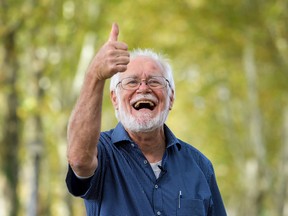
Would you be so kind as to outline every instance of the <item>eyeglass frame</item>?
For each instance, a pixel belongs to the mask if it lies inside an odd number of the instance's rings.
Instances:
[[[126,77],[124,78],[116,84],[116,89],[118,85],[121,84],[121,87],[125,90],[129,90],[127,91],[132,90],[130,91],[138,89],[142,84],[144,80],[145,82],[145,83],[149,88],[154,89],[162,89],[166,87],[167,87],[166,81],[171,89],[171,85],[169,81],[166,77],[162,76],[152,76],[148,78],[148,80],[146,79],[139,79],[135,77]],[[165,80],[165,84],[164,86],[159,88],[151,87],[149,84],[149,80],[154,78],[163,78]],[[122,84],[122,82],[124,79],[128,79],[128,78],[137,80],[138,82],[138,83],[137,87],[130,89],[124,88]]]

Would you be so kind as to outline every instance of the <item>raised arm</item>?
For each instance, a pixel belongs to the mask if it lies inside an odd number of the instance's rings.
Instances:
[[[114,23],[112,27],[108,41],[103,45],[95,56],[88,68],[79,97],[69,120],[67,136],[68,142],[68,148],[67,152],[68,162],[76,174],[83,177],[91,176],[96,169],[98,164],[97,155],[97,144],[100,136],[101,120],[102,108],[103,92],[105,80],[111,77],[118,72],[123,72],[127,69],[127,65],[129,62],[129,54],[127,45],[122,42],[118,42],[118,38],[119,30],[118,25]]]

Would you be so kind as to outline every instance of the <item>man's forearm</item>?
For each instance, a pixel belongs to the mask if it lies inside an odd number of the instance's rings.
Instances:
[[[106,82],[97,80],[93,77],[90,77],[88,72],[85,79],[79,98],[73,111],[71,115],[68,127],[68,161],[73,170],[77,175],[82,176],[91,176],[97,167],[97,143],[99,138],[101,126],[101,120],[102,104],[104,84]]]

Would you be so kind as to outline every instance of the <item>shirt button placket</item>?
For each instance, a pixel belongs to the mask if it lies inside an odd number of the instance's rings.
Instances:
[[[162,193],[161,189],[158,184],[155,184],[154,187],[153,197],[154,203],[154,209],[156,210],[155,212],[157,216],[158,214],[158,216],[162,214],[161,211],[163,206],[162,205]]]

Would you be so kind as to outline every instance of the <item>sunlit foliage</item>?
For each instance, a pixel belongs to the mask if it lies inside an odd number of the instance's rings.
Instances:
[[[95,52],[107,40],[112,22],[117,22],[120,27],[120,40],[126,42],[131,50],[135,48],[152,48],[156,51],[167,54],[173,66],[176,85],[176,100],[167,123],[179,138],[192,144],[205,154],[213,162],[224,201],[230,216],[245,215],[288,215],[287,191],[288,173],[288,92],[288,0],[265,1],[191,0],[110,0],[65,1],[1,0],[0,5],[0,147],[0,215],[85,215],[82,200],[70,196],[65,186],[65,176],[67,168],[66,155],[66,127],[70,113],[77,98],[85,71]],[[103,110],[103,131],[112,128],[117,124],[110,101],[107,84]]]

